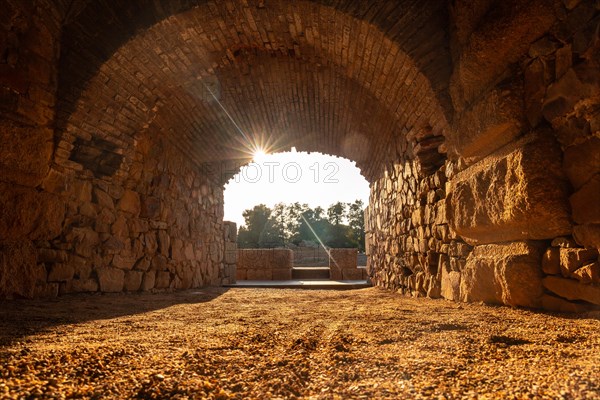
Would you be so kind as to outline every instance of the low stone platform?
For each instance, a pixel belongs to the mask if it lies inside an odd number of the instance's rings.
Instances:
[[[359,289],[371,287],[371,284],[365,280],[348,280],[344,281],[326,280],[297,280],[275,281],[262,281],[254,280],[252,281],[239,281],[235,284],[227,285],[223,286],[227,288],[270,288],[318,290],[344,290]]]

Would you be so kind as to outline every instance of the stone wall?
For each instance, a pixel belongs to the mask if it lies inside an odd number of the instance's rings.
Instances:
[[[34,192],[2,182],[0,228],[2,233],[0,247],[0,295],[5,296],[45,297],[68,293],[139,291],[177,289],[216,285],[232,281],[234,259],[225,260],[227,242],[230,250],[236,234],[224,232],[222,185],[208,169],[200,168],[182,159],[171,145],[154,132],[146,132],[138,136],[134,146],[123,148],[107,139],[95,139],[96,147],[88,147],[84,144],[74,145],[71,150],[78,157],[71,157],[69,164],[53,166]],[[98,146],[107,150],[99,153]]]
[[[357,264],[358,250],[355,248],[338,248],[329,250],[329,258],[330,278],[333,280],[363,280],[367,279],[367,273],[366,268],[360,268]]]
[[[274,280],[276,281],[292,279],[293,255],[293,251],[288,249],[239,249],[237,255],[237,280]]]
[[[225,251],[223,260],[222,283],[225,284],[236,284],[237,268],[237,256],[238,252],[237,243],[237,223],[225,221],[223,224],[224,252]]]
[[[438,153],[448,153],[448,160],[437,170],[424,166],[416,145],[404,155],[405,160],[388,167],[384,177],[372,183],[370,205],[366,213],[370,277],[380,286],[419,296],[543,308],[559,311],[583,311],[600,304],[600,282],[598,272],[600,182],[599,143],[600,76],[599,13],[593,2],[577,1],[555,9],[540,1],[506,6],[514,8],[510,17],[486,2],[456,2],[452,11],[458,28],[453,34],[452,52],[455,64],[450,90],[456,112],[450,132],[445,133],[446,140],[437,147]],[[486,24],[478,23],[485,16]]]
[[[154,1],[73,2],[64,0],[6,1],[0,25],[0,296],[53,296],[64,293],[179,289],[233,281],[235,259],[232,228],[223,222],[223,180],[212,172],[215,163],[247,158],[247,151],[264,139],[263,132],[279,132],[276,145],[345,156],[356,161],[371,184],[371,203],[367,212],[369,274],[376,285],[414,295],[576,311],[598,305],[598,251],[600,244],[600,15],[598,2],[535,0],[424,2],[402,1],[361,2],[287,1],[222,3]],[[236,130],[214,98],[240,122]],[[113,15],[134,15],[121,21]]]
[[[376,285],[416,296],[443,297],[459,301],[459,288],[460,280],[455,277],[463,267],[472,248],[456,235],[448,225],[446,196],[448,176],[452,176],[454,172],[454,165],[448,162],[432,175],[422,176],[419,161],[407,161],[397,164],[381,179],[372,184],[370,204],[365,214],[366,234],[369,276]]]

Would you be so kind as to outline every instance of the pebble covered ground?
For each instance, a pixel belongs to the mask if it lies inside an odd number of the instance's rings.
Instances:
[[[171,398],[254,399],[277,398],[341,399],[402,398],[533,398],[600,399],[600,317],[597,312],[578,316],[551,314],[477,304],[459,304],[440,300],[414,299],[372,288],[353,291],[313,291],[270,289],[206,289],[167,294],[146,294],[71,296],[44,301],[0,302],[0,398]]]

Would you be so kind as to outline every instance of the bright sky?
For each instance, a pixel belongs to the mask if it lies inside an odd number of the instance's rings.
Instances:
[[[242,212],[259,204],[264,204],[271,207],[278,203],[282,202],[287,204],[297,202],[306,203],[312,208],[319,206],[325,208],[337,202],[353,202],[357,199],[361,199],[367,206],[369,195],[369,184],[360,173],[354,162],[341,158],[315,153],[296,152],[295,151],[269,155],[260,154],[255,156],[255,161],[242,169],[225,187],[225,203],[224,212],[226,221],[237,222],[238,228],[244,224]]]

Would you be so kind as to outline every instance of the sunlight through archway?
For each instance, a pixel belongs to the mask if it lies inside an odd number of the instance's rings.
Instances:
[[[369,183],[361,174],[355,163],[347,159],[323,154],[292,151],[273,154],[268,154],[264,149],[257,149],[253,156],[253,162],[247,165],[225,185],[225,220],[236,222],[240,228],[244,223],[242,212],[260,204],[272,207],[279,203],[291,204],[296,202],[314,207],[321,207],[326,210],[330,205],[338,202],[351,203],[360,199],[367,206],[369,199]]]

